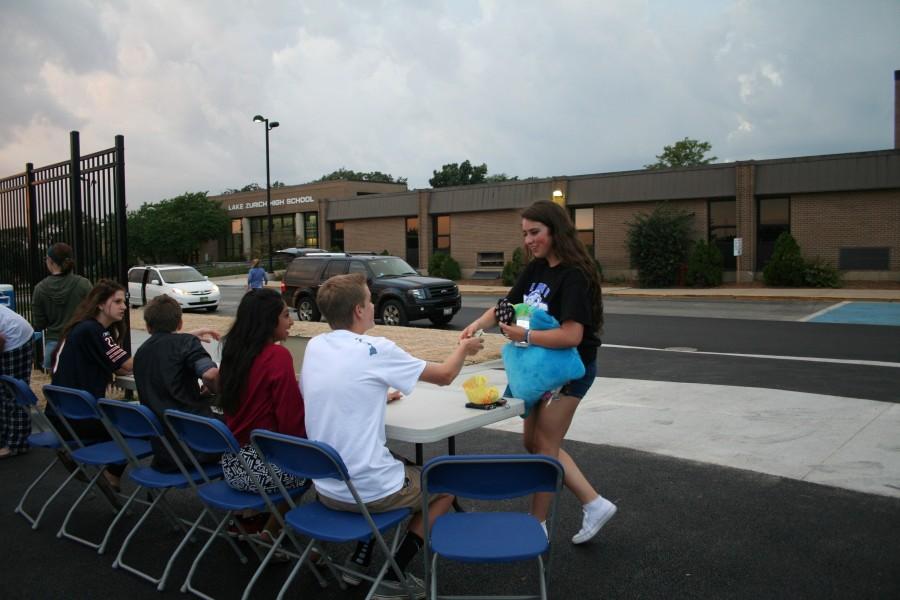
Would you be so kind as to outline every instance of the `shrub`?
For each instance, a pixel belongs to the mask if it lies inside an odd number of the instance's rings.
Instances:
[[[724,260],[720,250],[714,243],[710,244],[703,240],[697,240],[694,245],[688,261],[686,283],[691,286],[698,287],[712,287],[721,285],[722,281]]]
[[[801,254],[800,248],[795,239],[789,232],[785,231],[779,235],[776,241],[772,257],[763,270],[764,282],[769,286],[799,286],[804,285],[804,278],[805,264]]]
[[[512,286],[524,268],[524,252],[522,247],[517,247],[512,254],[511,260],[504,265],[501,277],[504,285]]]
[[[447,279],[456,280],[461,279],[461,270],[458,262],[449,255],[441,252],[432,255],[429,261],[428,270],[429,275],[433,277],[442,277]]]
[[[811,287],[817,287],[840,288],[842,284],[840,273],[835,267],[828,263],[817,257],[816,259],[805,264],[803,273],[804,285]]]
[[[676,282],[679,266],[685,261],[690,244],[693,214],[661,204],[650,214],[643,213],[637,214],[631,222],[625,223],[628,227],[626,242],[630,257],[632,267],[638,269],[638,279],[640,287],[670,287]]]

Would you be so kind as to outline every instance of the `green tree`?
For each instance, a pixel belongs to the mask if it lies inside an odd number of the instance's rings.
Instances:
[[[665,145],[662,154],[656,156],[657,162],[644,166],[648,169],[658,169],[662,168],[696,166],[709,164],[718,159],[714,156],[704,157],[706,153],[711,151],[711,144],[707,142],[702,142],[687,137],[671,145]]]
[[[626,224],[628,228],[626,240],[632,267],[638,270],[639,283],[642,287],[659,288],[672,286],[676,282],[678,269],[685,261],[691,241],[693,214],[682,210],[676,210],[665,204],[660,204],[651,214],[641,213],[635,215],[634,219]]]
[[[246,185],[241,188],[229,188],[222,192],[222,195],[227,195],[245,192],[258,191],[266,189],[254,182]],[[273,188],[278,186],[273,184]]]
[[[504,173],[495,174],[489,175],[485,178],[485,183],[495,183],[509,181],[516,181],[519,179],[518,176],[508,176]]]
[[[767,286],[800,286],[804,284],[805,263],[802,256],[800,248],[794,237],[789,232],[783,231],[776,240],[772,256],[763,269],[764,280]]]
[[[721,285],[722,281],[724,260],[720,250],[715,243],[708,243],[704,240],[697,240],[694,245],[689,258],[686,279],[687,284],[696,287],[711,287]]]
[[[395,177],[390,174],[383,173],[379,171],[365,172],[357,172],[343,167],[339,169],[321,177],[313,182],[337,180],[345,180],[407,184],[407,178],[403,177]]]
[[[188,263],[196,256],[200,243],[212,239],[217,239],[227,232],[230,220],[226,212],[219,203],[207,197],[207,192],[187,192],[179,196],[153,204],[145,204],[139,210],[129,212],[127,225],[129,248],[134,258],[140,257],[149,262],[158,262],[170,260]]]
[[[501,276],[503,284],[507,286],[512,286],[524,268],[525,264],[525,258],[523,249],[520,245],[512,252],[511,260],[504,265]]]
[[[433,177],[429,180],[429,184],[434,188],[468,185],[485,183],[487,174],[487,166],[484,162],[481,165],[473,166],[468,159],[461,163],[455,163],[445,164],[440,171],[433,171]]]

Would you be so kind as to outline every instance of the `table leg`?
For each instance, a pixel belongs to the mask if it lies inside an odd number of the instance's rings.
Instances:
[[[452,456],[456,454],[455,436],[450,436],[448,439],[448,454]]]
[[[423,443],[416,443],[415,445],[416,459],[415,457],[416,465],[421,466],[424,464],[423,455]]]

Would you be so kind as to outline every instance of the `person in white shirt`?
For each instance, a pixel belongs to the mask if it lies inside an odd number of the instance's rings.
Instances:
[[[374,325],[374,306],[363,274],[355,273],[330,278],[318,291],[316,301],[333,331],[313,337],[306,348],[300,379],[306,410],[305,421],[308,438],[329,444],[338,451],[345,463],[359,495],[370,511],[379,512],[405,507],[415,511],[395,558],[403,570],[422,545],[423,528],[419,469],[394,457],[386,446],[385,421],[386,403],[411,392],[418,380],[440,385],[449,385],[460,372],[466,356],[474,355],[484,346],[481,337],[462,340],[443,363],[428,363],[412,356],[388,339],[365,335]],[[357,511],[357,506],[345,484],[336,480],[325,479],[314,481],[320,502],[336,510]],[[385,599],[403,595],[403,589],[391,569],[373,598]],[[431,520],[447,512],[454,498],[446,495],[435,499],[428,509]],[[370,552],[361,542],[353,559],[358,565],[367,564]],[[407,574],[407,582],[424,597],[424,587],[416,577]],[[398,390],[389,396],[389,387]],[[351,576],[350,583],[359,581]]]
[[[0,373],[29,383],[32,369],[33,346],[32,342],[34,331],[28,321],[4,305],[0,305]],[[0,384],[0,459],[6,458],[27,452],[29,448],[27,439],[31,432],[31,421],[27,410],[16,404],[13,390],[5,384]]]

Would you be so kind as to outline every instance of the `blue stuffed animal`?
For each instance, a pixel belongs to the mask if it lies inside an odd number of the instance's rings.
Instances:
[[[507,376],[509,388],[513,397],[522,399],[525,403],[524,418],[545,392],[555,389],[570,381],[583,377],[585,372],[584,367],[576,348],[554,349],[531,345],[526,347],[520,347],[511,342],[502,347],[502,356]],[[546,330],[560,327],[559,322],[551,315],[542,309],[532,309],[530,316],[530,330]]]

